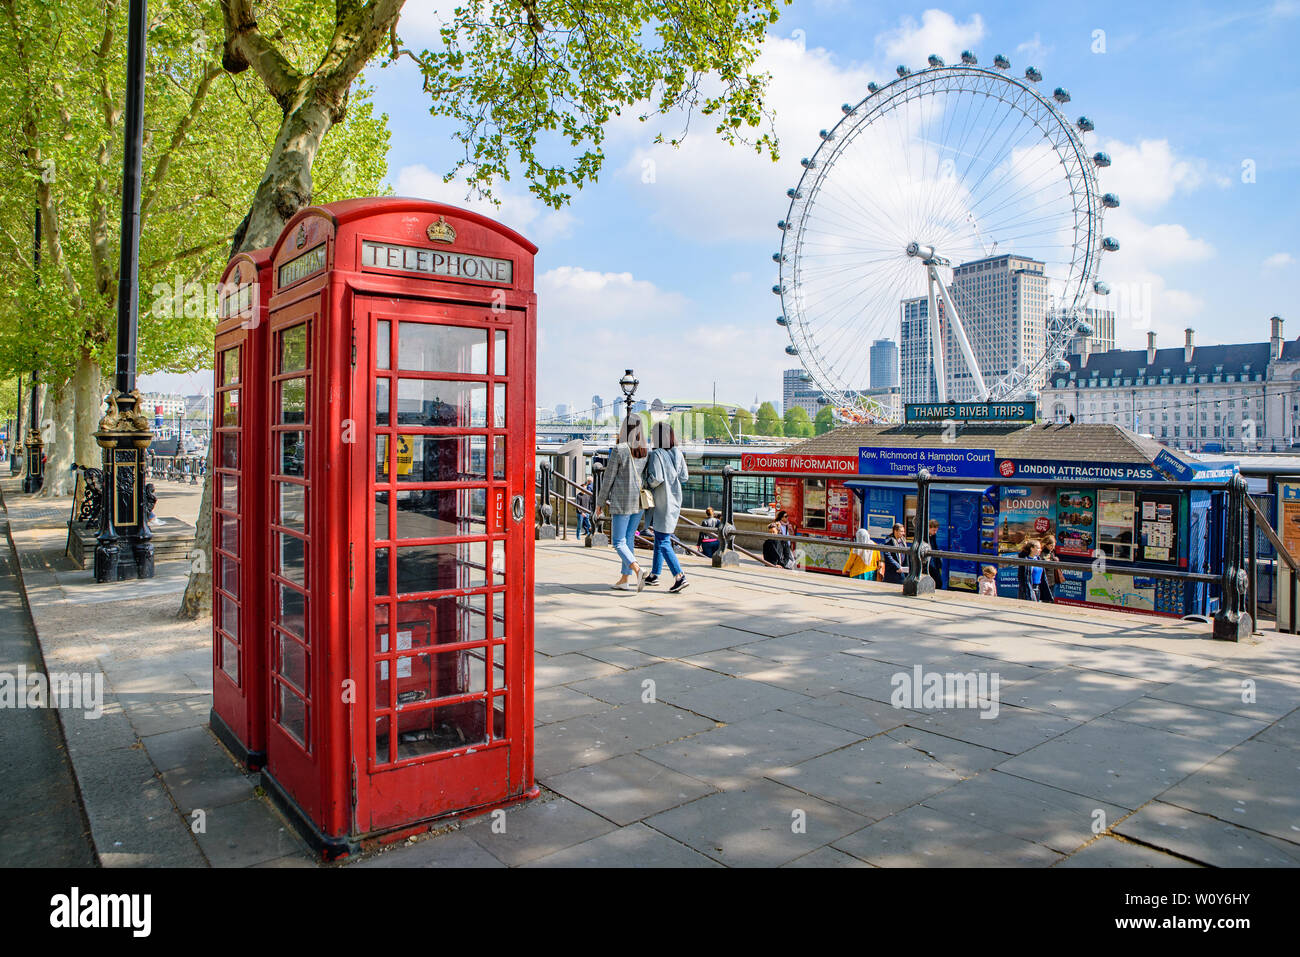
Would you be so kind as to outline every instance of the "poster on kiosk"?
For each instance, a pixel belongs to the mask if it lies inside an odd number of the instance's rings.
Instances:
[[[259,537],[240,546],[245,555],[261,548],[264,608],[240,618],[239,640],[265,643],[265,666],[240,678],[266,697],[264,786],[308,840],[327,857],[345,855],[367,839],[426,828],[434,819],[533,798],[532,629],[536,297],[532,289],[535,246],[513,231],[476,213],[425,201],[382,197],[303,209],[290,220],[271,251],[264,408],[254,424],[270,460],[224,459],[220,470],[247,504],[259,500],[265,516]]]

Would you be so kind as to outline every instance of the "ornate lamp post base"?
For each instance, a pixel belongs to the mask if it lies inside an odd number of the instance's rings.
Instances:
[[[109,411],[101,420],[95,439],[103,451],[104,488],[100,530],[94,557],[94,579],[99,583],[122,580],[134,573],[140,580],[154,577],[154,548],[148,522],[155,500],[153,485],[144,483],[145,453],[152,439],[148,418],[139,411],[142,401],[139,391],[124,393],[114,390],[109,399]]]
[[[27,493],[35,493],[41,490],[43,483],[43,441],[38,429],[33,428],[28,431],[26,446],[26,457],[23,487],[23,491]]]

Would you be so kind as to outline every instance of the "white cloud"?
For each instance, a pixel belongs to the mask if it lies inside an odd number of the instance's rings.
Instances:
[[[877,51],[882,51],[892,66],[900,63],[914,69],[924,66],[929,55],[937,54],[949,62],[955,62],[963,50],[974,47],[986,34],[982,17],[975,13],[967,23],[960,23],[949,13],[935,8],[924,11],[919,25],[913,17],[902,17],[898,27],[879,36],[876,42]]]
[[[1100,149],[1111,156],[1112,166],[1099,171],[1100,184],[1105,191],[1117,193],[1126,207],[1150,211],[1165,204],[1177,193],[1194,191],[1209,178],[1204,161],[1176,156],[1167,139],[1147,139],[1134,145],[1116,140],[1107,140]]]
[[[1278,252],[1267,257],[1263,262],[1263,266],[1267,269],[1275,269],[1295,264],[1295,258],[1288,252]]]
[[[1035,33],[1031,39],[1017,45],[1015,52],[1019,57],[1026,60],[1025,66],[1034,66],[1041,69],[1050,53],[1052,48],[1043,44],[1039,34]]]
[[[749,404],[755,392],[770,398],[779,382],[784,334],[773,323],[770,330],[753,328],[747,321],[713,321],[689,298],[626,272],[602,272],[569,265],[545,271],[538,278],[538,400],[543,406],[561,402],[580,408],[588,404],[593,392],[609,397],[622,370],[632,367],[642,384],[638,396],[647,399],[700,399],[710,396],[714,379],[720,384],[719,400]],[[734,362],[741,348],[746,354],[745,362]]]
[[[433,200],[471,210],[500,221],[537,243],[569,235],[576,219],[566,210],[551,210],[529,193],[515,190],[509,186],[493,189],[500,206],[472,194],[463,180],[443,181],[441,175],[421,163],[400,168],[394,182],[394,190],[397,195]]]

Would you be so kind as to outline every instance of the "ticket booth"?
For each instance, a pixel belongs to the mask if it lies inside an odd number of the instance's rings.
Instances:
[[[532,636],[535,371],[534,246],[513,231],[474,213],[425,201],[391,198],[349,201],[301,210],[287,225],[273,249],[268,341],[267,467],[262,477],[269,529],[262,539],[267,561],[268,709],[265,784],[327,858],[345,854],[365,838],[421,827],[432,819],[536,796],[533,772]]]
[[[267,694],[266,563],[266,497],[261,487],[267,468],[267,307],[270,294],[270,248],[236,255],[228,264],[221,278],[215,346],[215,395],[211,460],[213,624],[213,703],[209,727],[247,768],[257,770],[265,763]]]

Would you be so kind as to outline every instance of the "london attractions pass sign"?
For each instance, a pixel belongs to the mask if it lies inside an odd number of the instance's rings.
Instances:
[[[1036,419],[1036,404],[1032,401],[1016,401],[1012,402],[963,402],[909,403],[905,405],[905,423],[931,423],[942,424],[947,421],[986,423],[1019,423],[1032,424]]]

